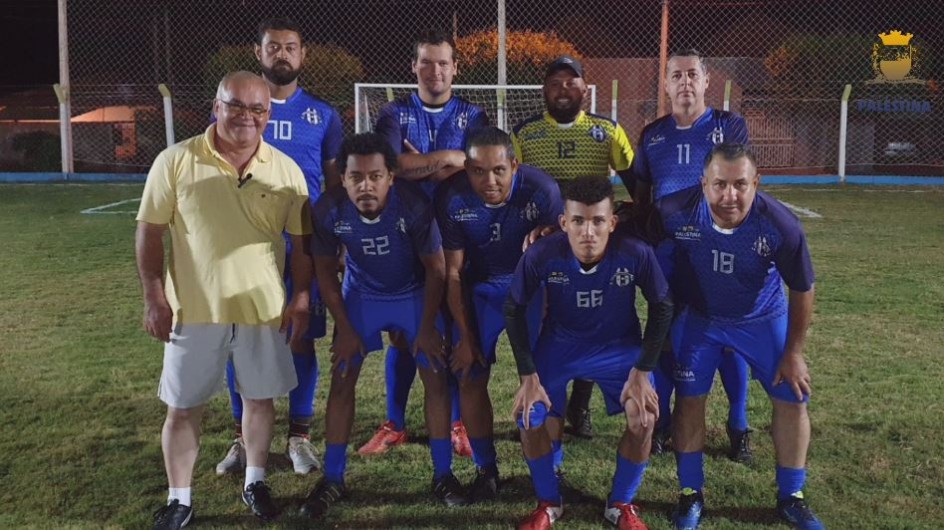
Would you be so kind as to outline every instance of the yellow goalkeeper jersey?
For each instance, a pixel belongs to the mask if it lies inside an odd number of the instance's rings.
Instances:
[[[633,150],[625,132],[619,124],[607,118],[581,111],[573,123],[559,124],[546,111],[522,122],[514,128],[512,137],[517,157],[521,162],[540,168],[559,181],[568,180],[583,176],[608,175],[610,168],[621,172],[629,167],[633,158]]]

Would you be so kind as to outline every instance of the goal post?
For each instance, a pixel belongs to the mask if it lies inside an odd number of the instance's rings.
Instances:
[[[453,94],[484,108],[492,123],[505,131],[510,131],[516,124],[529,117],[544,111],[543,85],[452,85]],[[356,83],[354,88],[355,92],[355,132],[359,133],[371,131],[380,109],[384,104],[407,95],[416,90],[416,84]],[[588,85],[588,95],[583,101],[585,111],[596,113],[596,85]]]

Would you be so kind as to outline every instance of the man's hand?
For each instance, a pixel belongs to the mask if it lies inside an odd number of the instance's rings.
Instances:
[[[658,396],[649,379],[649,373],[640,371],[632,368],[627,380],[624,384],[620,397],[620,402],[625,409],[627,401],[631,401],[638,411],[642,427],[648,427],[650,413],[653,417],[653,421],[658,420],[659,413],[658,400]]]
[[[413,353],[414,359],[420,351],[425,354],[430,364],[431,369],[436,373],[441,369],[447,368],[448,364],[445,354],[445,343],[443,337],[433,325],[425,325],[421,325],[413,344]]]
[[[783,357],[776,373],[772,384],[777,385],[785,382],[789,384],[798,400],[803,400],[804,394],[808,396],[811,395],[811,379],[807,365],[803,356],[801,353],[786,353]]]
[[[149,298],[145,300],[145,308],[143,318],[143,326],[147,333],[153,337],[165,343],[170,341],[170,334],[172,327],[173,313],[169,305],[163,295],[159,297]]]
[[[461,382],[466,380],[472,370],[473,365],[477,363],[484,367],[488,366],[479,348],[470,341],[463,338],[457,344],[453,350],[450,365],[452,372],[458,376]]]
[[[366,353],[361,339],[354,329],[342,330],[339,329],[332,345],[332,354],[331,358],[332,368],[332,372],[341,371],[341,378],[346,377],[353,361],[357,355],[365,357]]]
[[[522,252],[526,251],[535,241],[554,232],[555,228],[551,226],[540,226],[542,227],[537,227],[527,234],[522,245]]]
[[[286,342],[290,344],[292,351],[306,351],[303,343],[305,334],[309,325],[310,320],[309,293],[306,291],[297,293],[292,298],[283,311],[280,326],[280,333],[286,334],[291,326],[291,335],[286,337]]]
[[[519,415],[521,415],[526,430],[530,430],[530,410],[534,404],[540,402],[545,404],[549,411],[551,408],[551,402],[545,390],[541,384],[537,374],[529,374],[531,375],[521,376],[521,383],[516,393],[513,406],[512,415],[513,420],[517,421]]]

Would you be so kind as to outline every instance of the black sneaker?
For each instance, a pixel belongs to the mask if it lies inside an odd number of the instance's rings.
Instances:
[[[566,414],[569,425],[566,431],[573,436],[584,439],[593,439],[593,431],[590,410],[585,408],[569,407]]]
[[[434,479],[432,485],[434,495],[449,507],[469,505],[469,501],[460,483],[451,472],[438,480]]]
[[[704,515],[704,499],[702,493],[688,488],[684,488],[681,493],[677,504],[673,511],[672,517],[673,525],[676,530],[697,530]]]
[[[178,500],[174,499],[171,503],[159,509],[153,514],[154,522],[153,530],[177,530],[187,525],[195,519],[193,507],[180,504]]]
[[[254,515],[263,521],[268,522],[273,520],[278,516],[280,511],[271,496],[271,491],[264,481],[257,481],[246,487],[242,495],[243,502],[248,506]]]
[[[736,431],[727,426],[727,433],[729,438],[730,444],[729,458],[734,461],[742,464],[749,465],[753,462],[753,454],[750,445],[750,433],[754,431],[750,429],[746,429],[742,431]]]
[[[657,430],[653,433],[650,454],[653,455],[661,455],[670,452],[669,439],[670,441],[671,432],[667,429],[665,430]]]
[[[335,503],[346,495],[346,490],[343,484],[328,481],[322,477],[313,489],[307,496],[300,510],[300,513],[310,518],[315,519],[321,518],[331,505]]]
[[[487,468],[477,468],[476,476],[470,487],[470,497],[473,502],[479,502],[495,500],[498,495],[499,478],[497,466]]]

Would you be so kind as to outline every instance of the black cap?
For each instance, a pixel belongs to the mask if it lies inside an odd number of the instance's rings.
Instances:
[[[578,77],[583,78],[583,67],[580,61],[568,55],[562,55],[548,65],[545,74],[545,79],[558,71],[565,69],[569,69]]]

